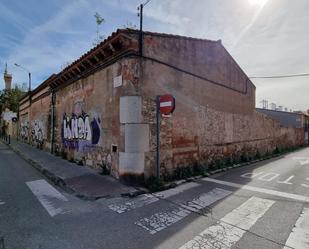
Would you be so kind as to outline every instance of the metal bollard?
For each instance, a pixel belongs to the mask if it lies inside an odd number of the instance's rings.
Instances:
[[[5,249],[4,241],[4,237],[0,237],[0,249]]]

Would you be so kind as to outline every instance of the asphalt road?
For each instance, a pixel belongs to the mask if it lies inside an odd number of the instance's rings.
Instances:
[[[309,147],[275,160],[264,161],[257,164],[231,170],[209,178],[205,178],[153,195],[144,195],[131,199],[124,198],[102,199],[95,201],[85,201],[68,194],[54,186],[27,163],[1,143],[0,145],[0,249],[82,249],[134,249],[161,248],[166,249],[183,248],[234,248],[251,249],[296,248],[309,249]],[[4,237],[4,245],[1,241]]]

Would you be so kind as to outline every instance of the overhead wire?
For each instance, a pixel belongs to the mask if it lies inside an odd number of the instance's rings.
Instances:
[[[309,75],[309,73],[304,73],[302,74],[298,74],[284,75],[268,76],[256,76],[248,77],[251,79],[269,79],[284,78],[302,77],[308,77]]]

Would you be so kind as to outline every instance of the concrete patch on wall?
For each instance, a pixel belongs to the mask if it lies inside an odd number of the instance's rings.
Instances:
[[[147,124],[126,124],[125,127],[125,152],[131,153],[135,153],[140,152],[138,153],[144,152],[148,152],[149,150],[149,125]]]
[[[144,153],[132,153],[120,152],[119,157],[119,171],[120,175],[125,174],[143,174],[144,172]]]
[[[120,123],[138,123],[142,122],[142,106],[141,97],[139,96],[122,96],[124,97],[120,97]]]

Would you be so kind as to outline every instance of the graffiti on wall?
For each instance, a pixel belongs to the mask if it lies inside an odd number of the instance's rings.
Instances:
[[[28,139],[29,129],[29,122],[27,121],[22,121],[20,124],[20,135],[21,139],[26,140]]]
[[[32,124],[32,128],[31,132],[32,136],[32,141],[40,143],[43,143],[44,137],[43,128],[44,130],[43,122],[40,120],[35,120]]]
[[[91,118],[86,113],[82,112],[82,114],[78,115],[74,113],[70,116],[64,114],[63,118],[63,122],[62,133],[64,145],[67,148],[71,149],[80,150],[84,147],[88,147],[91,145],[95,145],[99,143],[100,137],[100,122],[101,122],[100,118],[95,117]]]

